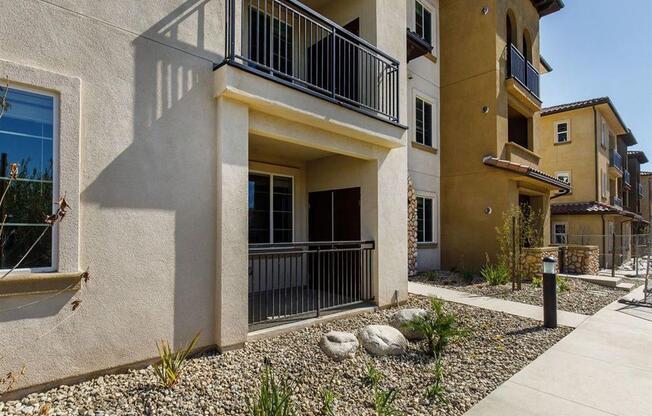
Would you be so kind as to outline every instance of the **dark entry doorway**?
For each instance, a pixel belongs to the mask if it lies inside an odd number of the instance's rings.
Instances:
[[[309,192],[309,241],[359,241],[361,224],[360,221],[360,188],[349,188],[343,189],[314,192]]]

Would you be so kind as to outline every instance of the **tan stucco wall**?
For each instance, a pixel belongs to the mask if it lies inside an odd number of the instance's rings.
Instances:
[[[502,222],[502,213],[518,203],[518,188],[516,176],[481,163],[485,155],[500,156],[508,139],[507,119],[509,96],[505,86],[507,51],[506,46],[506,15],[509,8],[514,12],[517,22],[517,47],[521,44],[523,31],[526,27],[532,38],[533,64],[538,67],[539,55],[539,16],[530,1],[492,0],[488,1],[472,0],[466,1],[440,0],[441,76],[441,142],[442,268],[463,268],[476,270],[485,262],[485,252],[494,257],[497,251],[495,227]],[[533,116],[533,149],[538,152],[536,123],[538,115]],[[484,7],[489,8],[486,16],[481,12]],[[491,214],[485,214],[485,209],[491,208]]]
[[[88,287],[75,295],[4,297],[0,299],[0,369],[5,372],[27,367],[16,389],[145,360],[155,356],[155,340],[168,339],[177,347],[202,330],[200,345],[236,346],[246,338],[246,274],[247,242],[246,181],[250,167],[247,142],[250,133],[266,133],[278,140],[294,141],[363,160],[358,162],[374,168],[375,180],[369,194],[375,223],[369,226],[376,243],[377,302],[388,305],[397,289],[401,300],[407,297],[406,189],[407,153],[402,129],[308,96],[303,100],[290,93],[275,119],[268,107],[273,100],[246,100],[226,94],[216,101],[219,78],[212,69],[223,53],[223,1],[156,1],[126,2],[119,7],[109,2],[77,1],[0,1],[2,59],[80,80],[80,111],[79,204],[71,208],[79,214],[79,269],[89,268],[92,276]],[[401,92],[406,91],[404,8],[377,1],[387,10],[375,10],[376,21],[399,18],[383,25],[383,34],[375,37],[380,47],[402,62]],[[69,303],[75,296],[83,300],[81,307],[72,313]],[[401,96],[402,120],[407,119],[406,98]],[[17,310],[19,305],[40,300],[37,304]],[[273,99],[278,90],[268,87],[269,98]]]

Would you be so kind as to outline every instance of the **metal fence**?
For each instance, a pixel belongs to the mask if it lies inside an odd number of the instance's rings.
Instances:
[[[225,62],[297,89],[395,123],[399,123],[399,62],[390,56],[348,30],[336,24],[295,0],[226,0],[227,29]],[[240,19],[241,34],[239,43],[236,38],[236,19]],[[241,16],[237,15],[236,1],[242,5]]]
[[[539,80],[540,74],[536,69],[522,54],[515,45],[511,44],[509,46],[508,69],[508,76],[515,79],[523,85],[528,90],[537,97],[539,97],[540,91]]]
[[[565,244],[559,245],[562,247],[566,245],[590,245],[599,247],[600,265],[602,273],[626,275],[641,275],[645,273],[650,250],[650,234],[617,234],[589,234],[567,235]]]
[[[322,311],[346,307],[372,301],[372,258],[375,247],[374,241],[346,241],[342,242],[319,242],[268,244],[253,244],[249,246],[248,308],[250,326],[275,323],[310,316],[319,316]]]

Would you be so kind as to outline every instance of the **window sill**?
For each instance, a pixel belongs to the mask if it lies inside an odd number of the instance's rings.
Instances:
[[[51,272],[53,273],[19,273],[11,274],[0,280],[0,297],[9,296],[71,291],[75,291],[80,290],[83,272],[67,273]]]
[[[570,144],[571,142],[571,140],[568,140],[564,142],[553,142],[554,145],[561,145]]]
[[[433,148],[433,147],[422,144],[415,141],[410,142],[414,148],[428,152],[436,155],[438,153],[437,149]]]
[[[420,249],[434,249],[438,248],[438,243],[434,242],[418,242],[417,244],[417,248]]]

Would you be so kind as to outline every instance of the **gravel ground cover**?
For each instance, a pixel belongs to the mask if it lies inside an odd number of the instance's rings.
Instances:
[[[329,385],[337,396],[336,415],[373,415],[373,395],[363,379],[368,362],[372,362],[385,376],[380,385],[384,389],[393,387],[400,390],[396,405],[404,415],[460,415],[571,331],[569,328],[544,329],[536,321],[463,305],[445,303],[445,309],[457,314],[460,322],[472,331],[470,335],[450,345],[444,358],[446,402],[428,402],[423,392],[432,380],[431,370],[433,362],[423,351],[421,344],[412,343],[404,356],[373,358],[360,349],[354,358],[338,363],[331,361],[318,347],[319,338],[329,330],[354,331],[368,324],[386,323],[396,308],[359,315],[318,325],[274,338],[247,343],[246,348],[224,354],[210,353],[191,359],[180,384],[169,390],[158,387],[150,368],[129,371],[125,374],[104,376],[77,385],[63,386],[41,393],[34,393],[20,401],[0,402],[0,415],[37,414],[42,405],[48,402],[50,415],[241,415],[247,413],[246,398],[256,392],[264,358],[270,360],[277,375],[285,374],[296,386],[294,397],[298,415],[318,415],[321,406],[320,391]],[[410,295],[407,307],[428,307],[428,298]]]
[[[453,289],[475,294],[500,298],[512,301],[541,306],[543,301],[542,289],[527,282],[523,282],[521,291],[512,291],[511,284],[491,286],[477,278],[466,284],[458,273],[443,271],[421,275],[415,280],[420,282]],[[627,291],[621,289],[602,286],[571,278],[565,278],[569,290],[558,292],[558,309],[565,311],[589,315],[593,315],[605,306],[625,295]],[[638,285],[641,281],[630,280]]]

